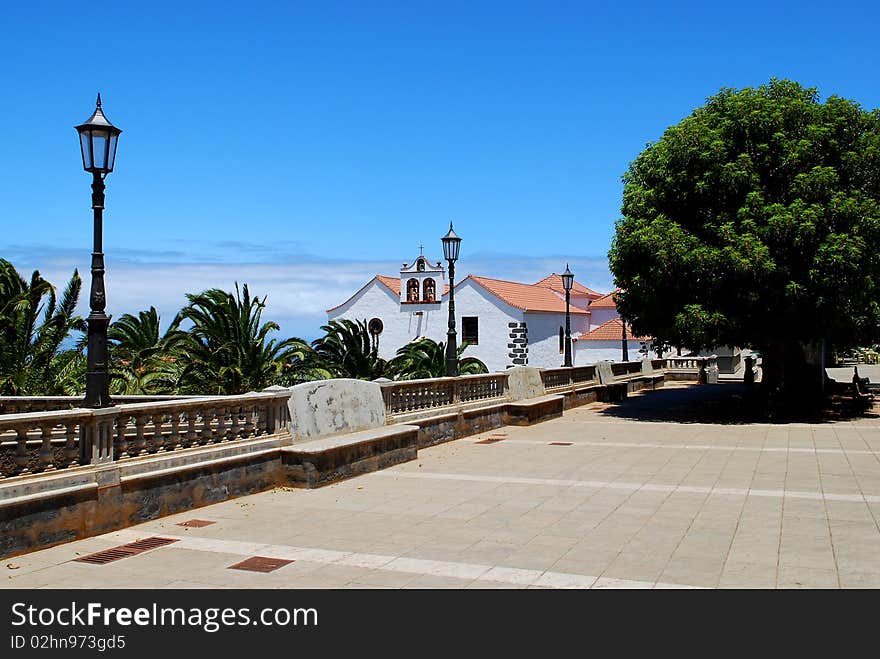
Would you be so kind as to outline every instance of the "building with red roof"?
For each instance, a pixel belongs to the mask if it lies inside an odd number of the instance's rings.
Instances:
[[[565,293],[560,274],[553,273],[535,283],[523,283],[469,274],[455,282],[456,331],[459,344],[469,343],[464,355],[481,359],[492,372],[523,364],[543,368],[562,366],[564,357]],[[389,360],[400,347],[413,340],[424,337],[445,342],[448,328],[448,286],[442,261],[431,261],[421,253],[413,262],[404,262],[398,277],[377,275],[343,303],[327,310],[328,319],[364,319],[377,337],[381,356]],[[602,294],[575,280],[571,291],[570,312],[574,365],[593,363],[602,359],[620,360],[622,355],[623,330],[612,293]],[[638,358],[639,349],[650,343],[649,339],[628,335],[626,339],[630,359]]]

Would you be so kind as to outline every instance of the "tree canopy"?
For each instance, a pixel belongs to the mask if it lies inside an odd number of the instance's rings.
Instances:
[[[765,370],[783,380],[784,364],[806,360],[804,348],[824,340],[841,347],[877,341],[880,331],[880,111],[866,111],[857,103],[833,95],[822,102],[817,91],[790,81],[774,79],[759,88],[724,89],[652,143],[633,161],[625,175],[622,212],[608,259],[616,283],[622,290],[617,296],[618,307],[637,332],[691,348],[734,345],[755,347],[765,355]]]

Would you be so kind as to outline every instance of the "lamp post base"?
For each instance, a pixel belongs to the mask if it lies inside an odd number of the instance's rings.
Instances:
[[[97,314],[93,313],[87,318],[88,328],[88,369],[86,379],[86,392],[83,406],[89,408],[101,408],[110,407],[114,405],[109,393],[109,375],[107,355],[107,330],[111,319],[104,313]]]

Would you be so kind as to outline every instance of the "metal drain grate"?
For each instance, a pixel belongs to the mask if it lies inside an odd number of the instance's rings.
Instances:
[[[154,536],[123,545],[126,547],[134,549],[140,552],[168,545],[179,541],[175,539]]]
[[[281,559],[257,556],[255,556],[231,566],[227,569],[234,569],[266,573],[271,572],[294,562],[293,560]]]
[[[82,562],[91,564],[102,565],[142,553],[146,551],[167,545],[178,541],[173,539],[154,536],[123,545],[104,550],[85,556],[73,560],[76,562]]]
[[[208,526],[216,523],[217,522],[206,520],[194,519],[178,523],[177,525],[185,527],[200,528]]]
[[[138,551],[121,546],[105,550],[75,559],[75,562],[80,562],[99,565],[105,564],[141,553]]]
[[[573,445],[573,442],[550,442],[549,445],[554,446],[569,446]]]

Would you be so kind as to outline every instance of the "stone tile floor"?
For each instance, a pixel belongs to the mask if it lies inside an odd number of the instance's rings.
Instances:
[[[621,406],[595,404],[571,410],[561,418],[530,427],[508,427],[421,451],[417,461],[316,490],[278,489],[194,510],[97,537],[5,560],[0,563],[0,588],[248,588],[667,588],[676,587],[793,588],[880,588],[880,419],[872,417],[845,422],[723,425],[670,422],[668,410],[706,404],[708,398],[736,394],[738,384],[707,388],[679,387],[633,397]],[[72,562],[76,557],[152,535],[179,539],[174,544],[101,566]],[[269,574],[227,568],[254,555],[295,561]],[[192,518],[217,523],[197,529],[176,525]],[[477,445],[478,440],[504,434],[504,441]],[[663,412],[652,421],[651,408]]]

